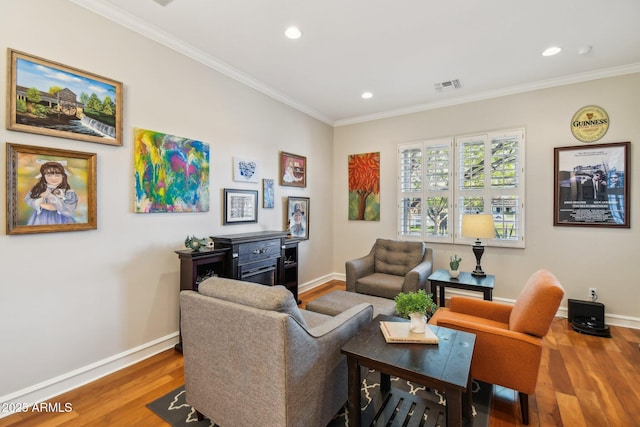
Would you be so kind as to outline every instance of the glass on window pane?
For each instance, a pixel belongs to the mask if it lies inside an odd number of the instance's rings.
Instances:
[[[485,187],[485,164],[484,141],[480,140],[476,141],[466,141],[459,144],[459,175],[460,189],[464,190],[481,189]]]
[[[449,145],[441,145],[439,146],[429,146],[425,151],[425,174],[426,186],[428,191],[445,191],[449,189],[449,164],[450,160],[449,155]]]
[[[421,236],[422,232],[422,213],[421,198],[402,198],[400,201],[400,234],[408,236]]]
[[[502,196],[492,198],[491,203],[491,211],[494,217],[494,222],[496,230],[497,238],[503,240],[518,240],[520,237],[519,227],[520,223],[519,218],[519,201],[517,196]]]
[[[491,141],[491,186],[494,188],[518,188],[518,137],[506,137],[504,138],[496,138]]]
[[[427,209],[425,215],[425,230],[428,235],[435,236],[448,236],[448,198],[444,197],[431,197],[427,199]]]
[[[422,150],[419,148],[414,148],[412,149],[402,150],[400,154],[400,188],[401,192],[406,192],[421,191],[422,187]]]

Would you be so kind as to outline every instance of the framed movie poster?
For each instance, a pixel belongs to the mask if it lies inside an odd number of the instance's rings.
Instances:
[[[7,143],[7,219],[6,230],[7,234],[20,234],[88,230],[97,229],[96,188],[96,154]]]
[[[7,129],[51,136],[119,146],[123,145],[122,132],[122,83],[88,72],[14,50],[8,48],[9,84],[8,92],[9,102],[7,114]]]
[[[554,226],[586,226],[630,228],[629,216],[630,142],[622,142],[587,146],[555,147],[554,152]]]
[[[242,223],[257,223],[258,209],[258,190],[229,189],[224,188],[224,218],[223,223],[224,225]]]
[[[309,219],[310,197],[288,197],[287,208],[287,230],[290,234],[292,238],[296,239],[305,240],[309,239],[309,226],[310,224]]]

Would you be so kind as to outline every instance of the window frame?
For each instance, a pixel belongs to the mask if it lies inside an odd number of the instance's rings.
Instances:
[[[461,219],[464,207],[460,205],[464,197],[483,197],[484,213],[491,213],[492,199],[504,197],[515,197],[517,201],[515,207],[516,222],[518,233],[516,238],[510,239],[499,238],[489,239],[485,242],[485,246],[524,248],[525,244],[525,132],[524,128],[478,133],[459,136],[418,141],[398,144],[397,149],[397,202],[397,237],[406,240],[418,240],[435,243],[464,244],[473,244],[474,239],[460,236]],[[484,187],[472,189],[461,189],[462,180],[459,166],[464,161],[461,146],[470,141],[482,141],[484,164],[491,164],[493,142],[502,139],[515,139],[517,146],[515,173],[513,179],[516,183],[514,188],[491,187],[492,174],[490,170],[484,170]],[[448,146],[449,153],[448,186],[447,190],[435,190],[427,188],[429,170],[425,168],[427,151],[433,147]],[[426,206],[429,197],[442,197],[447,196],[447,230],[446,235],[429,234],[426,226],[429,222]],[[403,191],[403,154],[408,150],[421,150],[420,188],[412,191]],[[421,232],[408,234],[402,230],[406,228],[406,217],[403,208],[403,203],[408,197],[420,199],[421,209]]]

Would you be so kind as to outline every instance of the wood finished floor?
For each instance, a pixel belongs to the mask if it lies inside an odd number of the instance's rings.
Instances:
[[[611,326],[612,339],[594,337],[577,333],[568,328],[566,319],[556,318],[545,340],[536,395],[530,397],[530,426],[599,427],[640,427],[640,330]],[[145,405],[183,384],[183,360],[181,354],[173,350],[167,350],[157,355],[57,397],[49,402],[71,403],[73,411],[65,413],[19,413],[0,419],[0,427],[109,426],[134,426],[151,427],[168,425],[148,409]],[[521,426],[516,393],[508,389],[496,388],[490,414],[490,427]],[[335,289],[344,289],[344,282],[334,281],[301,295],[302,308],[311,300]]]

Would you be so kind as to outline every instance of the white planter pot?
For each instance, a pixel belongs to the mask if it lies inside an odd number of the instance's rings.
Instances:
[[[417,313],[410,313],[409,316],[411,321],[410,326],[410,331],[416,333],[424,333],[426,329],[426,324],[427,320],[426,316],[422,313],[415,312]]]
[[[449,274],[451,278],[458,278],[460,271],[458,270],[449,270]]]

